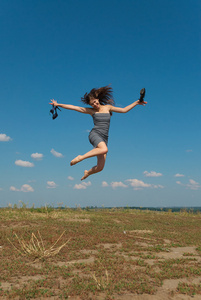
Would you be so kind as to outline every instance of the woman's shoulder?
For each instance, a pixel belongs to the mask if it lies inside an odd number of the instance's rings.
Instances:
[[[95,112],[96,111],[92,108],[88,107],[85,108],[86,113],[91,115],[92,116]]]
[[[111,112],[113,107],[115,106],[109,104],[104,106],[107,108],[108,112]]]

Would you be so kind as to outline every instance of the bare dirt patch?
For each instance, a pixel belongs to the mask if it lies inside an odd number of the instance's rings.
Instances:
[[[67,218],[66,221],[73,222],[82,222],[87,223],[91,221],[90,219],[86,219],[72,218]]]
[[[75,260],[64,262],[60,262],[62,261],[55,263],[53,264],[59,266],[61,266],[59,267],[64,266],[65,266],[73,264],[89,264],[94,262],[94,257],[89,257],[91,258],[83,259]]]
[[[98,251],[96,250],[92,250],[84,249],[79,251],[81,252],[79,253],[85,254],[94,255],[98,253]]]
[[[17,288],[19,288],[28,282],[32,280],[35,281],[35,280],[39,280],[44,278],[45,277],[40,275],[37,275],[33,276],[24,276],[17,278],[19,277],[14,277],[8,282],[1,282],[1,286],[0,287],[4,290],[9,290],[14,287]]]
[[[153,233],[153,230],[129,230],[128,233],[137,233],[141,234],[148,233]]]
[[[157,257],[167,259],[178,259],[183,258],[185,253],[188,254],[189,254],[190,257],[193,258],[199,259],[198,252],[197,254],[196,247],[189,246],[187,247],[175,247],[170,248],[169,252],[160,252],[156,254]]]
[[[106,249],[117,248],[121,248],[122,246],[122,244],[120,243],[115,244],[117,243],[112,244],[114,243],[104,243],[106,244],[101,244],[97,246],[102,247]]]

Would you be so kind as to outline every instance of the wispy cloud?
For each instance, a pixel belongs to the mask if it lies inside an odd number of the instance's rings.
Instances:
[[[177,184],[183,186],[187,188],[187,189],[196,190],[200,189],[201,185],[200,187],[200,184],[192,179],[189,179],[189,183],[185,184],[184,184],[180,181],[176,181]]]
[[[144,188],[148,188],[151,187],[151,184],[144,183],[143,181],[136,179],[129,179],[125,181],[128,182],[135,190]]]
[[[59,158],[63,157],[63,154],[62,154],[58,152],[53,149],[52,148],[50,152],[54,155],[54,156]]]
[[[131,187],[135,190],[140,190],[146,188],[158,189],[159,188],[164,188],[164,186],[157,184],[152,184],[146,183],[141,180],[135,179],[127,179],[126,181],[125,179],[123,183],[122,181],[116,182],[114,181],[109,184],[105,181],[102,182],[102,187],[106,187],[110,186],[114,189],[121,187],[119,188],[127,188]]]
[[[191,149],[189,149],[185,151],[188,153],[194,151]]]
[[[184,177],[185,175],[177,173],[177,174],[174,175],[174,177]]]
[[[157,185],[146,183],[140,180],[136,179],[129,179],[125,181],[128,182],[130,185],[131,186],[135,189],[133,190],[137,190],[145,188],[163,188],[165,187],[161,185]]]
[[[111,184],[110,184],[112,187],[114,189],[118,187],[120,187],[127,188],[128,186],[122,182],[111,182]]]
[[[43,154],[39,153],[35,153],[31,154],[31,157],[35,160],[41,160],[43,158]]]
[[[15,163],[15,165],[23,167],[34,167],[34,164],[28,161],[16,160]]]
[[[154,171],[148,172],[149,171],[145,171],[142,173],[146,176],[144,177],[158,177],[162,176],[162,173],[158,173]]]
[[[68,176],[67,179],[71,181],[75,180],[74,179],[72,176]]]
[[[20,189],[15,188],[17,187],[11,186],[10,189],[11,191],[20,192],[34,192],[34,190],[30,185],[26,184],[25,184],[23,185],[22,185]]]
[[[196,190],[200,188],[201,187],[200,184],[192,179],[189,179],[189,184],[187,184],[187,187],[193,190]]]
[[[91,182],[90,181],[88,182],[84,182],[80,184],[75,184],[74,189],[79,189],[77,190],[84,189],[85,189],[89,186],[91,186]]]
[[[78,190],[82,189],[86,189],[86,186],[83,184],[75,184],[74,189],[78,189]]]
[[[57,184],[53,181],[47,181],[47,186],[48,190],[50,188],[56,188],[57,186]]]
[[[0,134],[0,141],[5,142],[11,141],[12,139],[8,136],[5,134]]]

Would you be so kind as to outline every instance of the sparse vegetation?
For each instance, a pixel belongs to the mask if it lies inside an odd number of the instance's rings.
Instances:
[[[79,297],[79,299],[123,299],[128,294],[148,294],[153,295],[162,290],[165,282],[173,280],[180,280],[179,284],[163,291],[165,296],[181,294],[194,295],[200,295],[201,269],[201,214],[190,211],[172,212],[129,209],[94,209],[88,208],[84,210],[80,208],[74,209],[56,209],[49,207],[37,209],[33,207],[29,209],[22,203],[21,207],[15,206],[0,210],[0,270],[0,298],[9,299],[41,299],[51,297],[55,299],[66,299],[70,297]]]

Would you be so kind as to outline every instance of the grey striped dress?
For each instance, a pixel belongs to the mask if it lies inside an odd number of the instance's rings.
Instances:
[[[92,145],[96,148],[99,143],[103,141],[107,146],[108,140],[108,135],[110,123],[111,114],[109,113],[95,113],[91,116],[93,117],[94,127],[91,131],[89,135],[89,140]]]

